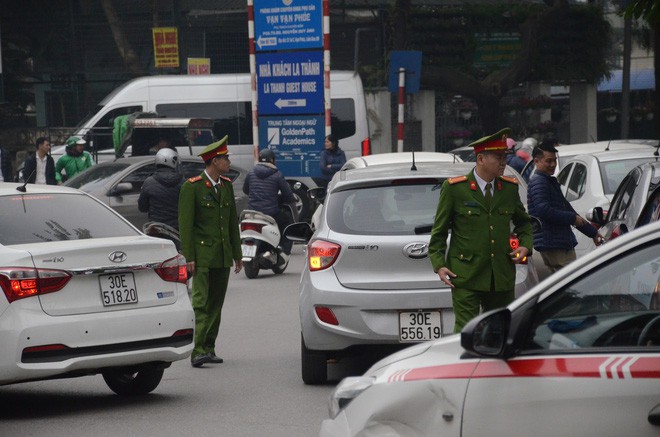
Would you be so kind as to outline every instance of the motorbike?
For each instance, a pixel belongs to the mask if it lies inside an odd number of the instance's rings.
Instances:
[[[288,265],[288,256],[284,255],[282,249],[279,245],[281,234],[277,223],[273,217],[257,211],[246,209],[241,212],[239,217],[240,225],[240,234],[242,253],[243,269],[247,278],[252,279],[256,278],[261,270],[272,270],[276,275],[284,272]],[[295,218],[294,209],[287,204],[282,207]]]
[[[181,242],[179,233],[177,229],[164,223],[160,222],[151,221],[143,224],[142,228],[142,232],[147,235],[155,237],[167,239],[175,243],[176,248],[179,253],[181,252]]]

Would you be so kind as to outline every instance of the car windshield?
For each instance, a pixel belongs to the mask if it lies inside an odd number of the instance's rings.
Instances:
[[[102,204],[87,195],[49,193],[45,194],[21,194],[0,196],[0,245],[11,245],[58,241],[87,239],[139,235],[139,232]]]
[[[646,162],[652,161],[653,157],[649,156],[650,157],[612,161],[600,162],[600,170],[602,177],[604,193],[607,194],[613,195],[625,176],[635,167]]]
[[[383,235],[413,235],[420,232],[420,228],[426,227],[425,232],[429,232],[435,216],[442,179],[433,179],[429,180],[395,181],[388,185],[333,192],[327,200],[328,216],[328,224],[330,228],[338,232],[350,234]]]
[[[83,190],[89,192],[94,191],[97,187],[105,185],[110,178],[127,168],[131,164],[125,163],[109,163],[111,164],[94,166],[81,173],[67,182],[65,185],[71,187]]]
[[[660,314],[660,300],[658,296],[658,289],[660,278],[660,258],[658,254],[658,241],[649,243],[614,260],[598,270],[590,272],[578,280],[540,301],[532,323],[532,328],[527,349],[570,349],[595,347],[647,346],[640,343],[640,336],[645,325]]]

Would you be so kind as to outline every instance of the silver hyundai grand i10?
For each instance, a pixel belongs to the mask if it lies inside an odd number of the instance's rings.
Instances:
[[[466,174],[474,167],[474,163],[446,162],[422,162],[413,167],[409,157],[401,162],[374,165],[339,171],[330,183],[315,232],[305,223],[294,224],[286,233],[293,241],[308,242],[306,264],[301,275],[299,305],[301,325],[302,379],[306,384],[320,384],[327,380],[327,360],[370,352],[385,352],[417,342],[435,339],[452,333],[454,322],[450,289],[441,282],[433,271],[428,256],[428,245],[442,183],[448,178]],[[537,283],[538,279],[530,256],[528,265],[517,265],[516,296],[520,295]],[[526,184],[519,183],[520,198],[526,203]],[[520,179],[515,170],[507,167],[505,174]]]

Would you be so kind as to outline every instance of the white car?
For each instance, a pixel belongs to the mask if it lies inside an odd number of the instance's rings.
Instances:
[[[376,165],[340,171],[331,180],[317,227],[314,234],[307,223],[294,224],[287,228],[285,235],[291,237],[295,231],[299,242],[308,242],[306,264],[301,275],[299,305],[301,328],[301,371],[303,381],[308,384],[321,384],[327,381],[327,360],[361,355],[366,351],[375,354],[402,348],[411,343],[437,338],[453,333],[454,316],[450,289],[439,280],[428,259],[428,245],[442,185],[447,178],[468,174],[474,167],[475,163],[421,162],[414,167],[405,158],[394,163]],[[539,282],[531,256],[528,265],[516,264],[516,293],[521,294]],[[527,198],[526,183],[520,182],[518,187],[521,200]],[[504,174],[517,177],[517,173],[508,166]]]
[[[341,168],[341,171],[359,168],[363,168],[377,165],[381,165],[405,162],[413,163],[413,158],[415,163],[428,162],[463,162],[459,155],[451,153],[434,152],[403,152],[385,153],[354,157],[348,160]]]
[[[579,215],[591,220],[594,207],[600,207],[605,211],[607,211],[616,190],[626,175],[635,167],[646,162],[656,161],[658,157],[654,155],[655,148],[644,148],[640,149],[621,151],[606,151],[574,156],[565,163],[557,178],[564,195]],[[582,256],[595,248],[592,239],[579,232],[575,232],[578,243],[575,249],[577,258]]]
[[[660,276],[660,223],[654,223],[629,233],[562,269],[505,308],[482,314],[468,323],[461,334],[413,346],[390,356],[373,365],[363,376],[346,378],[336,388],[331,397],[330,418],[322,423],[321,436],[589,436],[657,436],[660,431],[660,298],[658,291]]]
[[[601,141],[588,143],[568,144],[560,144],[557,148],[558,152],[557,155],[558,159],[555,173],[555,177],[562,170],[568,160],[577,155],[585,154],[589,154],[606,151],[648,150],[656,148],[658,140],[630,139],[624,140]],[[527,183],[535,172],[535,166],[532,158],[524,167],[521,176]]]
[[[0,183],[0,351],[0,385],[37,380],[101,374],[110,388],[118,394],[144,394],[156,389],[165,370],[172,362],[190,357],[193,346],[194,316],[187,290],[186,262],[170,241],[146,236],[107,206],[86,193],[69,187],[10,183]]]

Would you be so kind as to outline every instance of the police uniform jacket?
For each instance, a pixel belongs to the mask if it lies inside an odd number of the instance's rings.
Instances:
[[[456,287],[476,291],[491,291],[491,275],[494,279],[494,291],[504,291],[513,290],[515,286],[515,266],[508,254],[512,251],[509,240],[512,222],[521,246],[532,249],[532,232],[530,220],[520,199],[516,179],[503,176],[496,178],[493,182],[493,196],[490,207],[486,206],[484,195],[477,183],[473,171],[467,175],[446,180],[442,187],[429,247],[429,254],[434,272],[442,267],[446,267],[458,276],[451,281]],[[451,229],[451,240],[447,251],[447,237]]]
[[[233,266],[233,260],[241,259],[242,255],[241,251],[239,227],[232,184],[229,179],[221,176],[217,186],[218,192],[214,190],[212,183],[203,172],[201,175],[189,179],[183,184],[179,197],[179,229],[182,246],[182,252],[188,262],[194,261],[197,268],[224,268]]]

